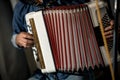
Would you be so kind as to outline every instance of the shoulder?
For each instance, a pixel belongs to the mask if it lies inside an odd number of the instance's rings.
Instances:
[[[18,2],[15,7],[14,10],[14,18],[16,19],[20,19],[18,20],[22,19],[23,20],[26,14],[33,11],[36,11],[38,8],[35,6],[23,3],[19,1]]]
[[[23,2],[18,1],[18,2],[15,7],[14,10],[14,14],[23,15],[21,14],[25,14],[30,11],[28,10],[31,9],[32,6],[27,4],[21,3]]]
[[[20,1],[19,0],[14,9],[14,14],[17,14],[21,16],[21,15],[25,15],[25,14],[33,11],[37,11],[39,8],[36,6],[28,4],[26,4]]]

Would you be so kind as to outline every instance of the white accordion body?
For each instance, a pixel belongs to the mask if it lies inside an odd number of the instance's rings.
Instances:
[[[59,7],[51,9],[43,10],[44,11],[31,12],[26,15],[26,22],[28,26],[28,32],[37,36],[38,42],[35,43],[35,47],[33,47],[33,50],[34,58],[36,62],[38,68],[44,73],[56,72],[57,70],[62,71],[66,71],[70,72],[87,69],[88,69],[91,67],[93,70],[95,66],[99,67],[101,65],[107,64],[106,51],[105,53],[104,45],[102,46],[98,46],[94,31],[93,32],[93,27],[95,27],[99,26],[98,20],[97,18],[95,2],[91,2],[84,5],[76,6],[75,9],[72,5],[71,8]],[[105,6],[103,2],[99,2],[99,6],[102,11],[100,12],[103,12],[101,16],[103,17],[106,13],[106,11]],[[35,30],[36,34],[35,33],[34,34],[31,26],[35,26]],[[39,61],[40,59],[41,56],[43,64]],[[40,53],[41,53],[39,56],[38,49],[40,49]],[[36,43],[38,46],[38,48],[36,48]],[[37,52],[37,56],[36,54]]]
[[[36,26],[37,33],[39,37],[38,36],[40,44],[42,51],[43,55],[42,53],[42,57],[43,57],[46,68],[45,69],[41,69],[40,66],[41,65],[39,61],[37,61],[38,59],[37,51],[36,47],[33,47],[33,52],[36,63],[38,68],[42,70],[41,71],[44,73],[49,72],[55,72],[56,70],[55,69],[54,60],[53,62],[52,52],[50,46],[48,37],[45,26],[44,20],[42,14],[41,10],[40,12],[36,13],[36,12],[31,13],[27,15],[26,16],[27,25],[31,26],[29,19],[32,18],[34,18],[35,24],[37,27]],[[32,28],[28,28],[28,32],[32,34],[32,31],[30,29]]]

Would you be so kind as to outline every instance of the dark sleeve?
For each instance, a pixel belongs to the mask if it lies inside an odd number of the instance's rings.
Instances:
[[[13,20],[12,24],[13,28],[13,34],[17,34],[21,32],[27,32],[27,28],[25,19],[25,15],[30,12],[33,11],[34,11],[35,6],[34,8],[34,6],[25,4],[21,2],[18,2],[15,7],[14,10]]]

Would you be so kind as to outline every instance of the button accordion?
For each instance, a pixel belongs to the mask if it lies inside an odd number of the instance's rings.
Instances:
[[[38,68],[41,69],[42,73],[49,73],[58,71],[69,72],[75,72],[80,70],[84,71],[85,69],[89,70],[90,66],[93,70],[94,69],[96,65],[98,67],[108,64],[105,53],[106,53],[105,49],[104,48],[104,44],[100,45],[98,40],[99,40],[96,35],[97,33],[101,33],[99,32],[95,32],[94,28],[98,27],[99,25],[96,12],[95,2],[89,2],[89,3],[77,5],[67,6],[60,6],[43,10],[42,10],[35,12],[31,12],[25,15],[27,27],[30,34],[33,34],[35,41],[35,45],[36,46],[32,47],[35,61]],[[105,5],[104,3],[100,1],[99,4],[100,9],[102,13],[101,12],[102,19],[106,15],[107,12],[106,11]],[[108,21],[110,20],[108,17],[107,19],[103,19],[104,20],[104,24],[107,23],[106,21],[110,22]]]

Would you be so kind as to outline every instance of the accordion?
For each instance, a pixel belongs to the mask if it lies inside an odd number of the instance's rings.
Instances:
[[[108,63],[105,54],[106,52],[104,48],[104,44],[100,45],[99,46],[97,38],[94,28],[98,27],[99,25],[96,12],[95,2],[91,2],[89,3],[77,5],[67,6],[60,6],[43,10],[42,10],[35,12],[31,12],[27,14],[26,15],[26,22],[28,30],[29,33],[34,35],[35,40],[35,44],[33,48],[32,46],[35,61],[37,66],[42,72],[43,73],[49,73],[58,71],[69,72],[75,72],[80,70],[84,71],[85,69],[89,70],[90,66],[93,70],[96,66],[98,67],[103,66]],[[100,9],[102,13],[101,15],[103,19],[105,17],[107,13],[106,11],[105,4],[104,3],[100,1],[99,3]],[[110,19],[108,18],[106,19],[104,19],[104,24],[109,22]]]

